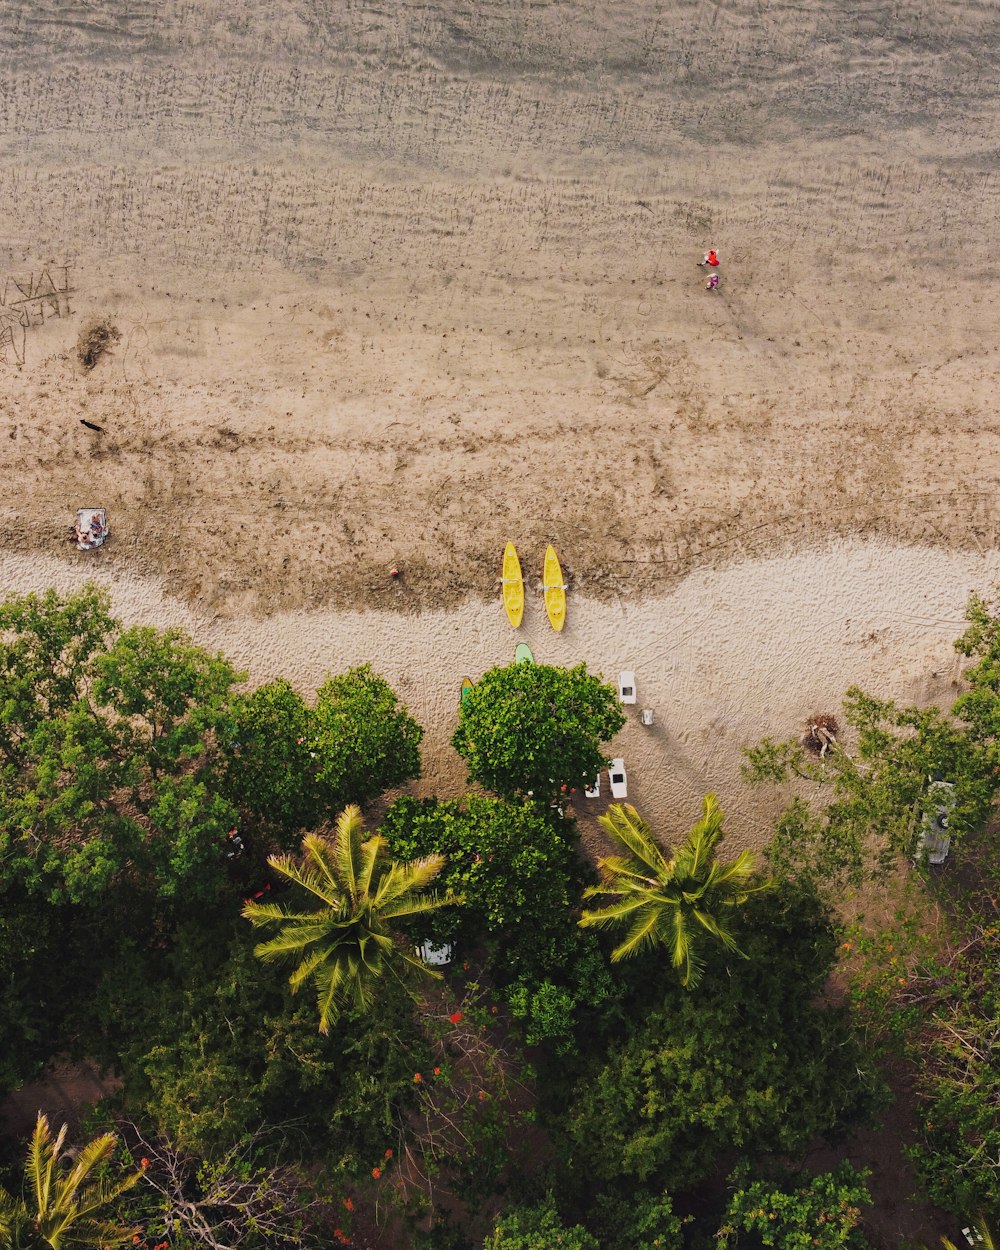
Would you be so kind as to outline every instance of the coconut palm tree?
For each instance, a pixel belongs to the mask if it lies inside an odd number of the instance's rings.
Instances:
[[[314,833],[303,838],[303,863],[297,863],[287,856],[272,856],[268,862],[278,873],[313,896],[321,905],[314,911],[289,911],[279,904],[246,903],[242,913],[256,927],[277,923],[278,935],[254,947],[254,954],[268,963],[295,957],[299,962],[289,979],[294,992],[310,978],[317,987],[320,1032],[326,1034],[343,1009],[364,1012],[372,1006],[376,983],[387,968],[395,973],[403,964],[429,971],[394,939],[391,928],[394,921],[428,912],[458,899],[426,890],[444,866],[444,856],[435,854],[407,864],[389,858],[386,839],[379,835],[367,836],[359,808],[351,805],[339,816],[332,841]]]
[[[700,938],[707,934],[735,954],[744,955],[723,922],[723,914],[743,903],[752,894],[771,888],[773,883],[757,876],[752,853],[744,850],[733,860],[722,864],[714,855],[723,835],[723,815],[713,794],[704,798],[702,819],[693,827],[670,859],[664,856],[650,828],[630,804],[612,805],[600,820],[607,832],[624,848],[625,854],[601,859],[598,866],[603,882],[585,891],[585,897],[606,896],[617,900],[597,910],[584,910],[580,925],[625,929],[624,940],[611,952],[613,961],[623,960],[645,949],[657,946],[666,947],[685,987],[696,986],[703,966],[696,949]]]
[[[65,1124],[53,1138],[46,1115],[39,1113],[28,1152],[25,1170],[26,1190],[31,1192],[31,1201],[10,1194],[0,1186],[0,1249],[5,1250],[88,1250],[120,1244],[133,1234],[134,1230],[100,1218],[98,1213],[134,1185],[143,1176],[141,1170],[116,1181],[97,1175],[101,1167],[113,1154],[117,1139],[113,1134],[100,1135],[82,1148],[68,1167],[62,1166],[62,1152],[67,1132]]]

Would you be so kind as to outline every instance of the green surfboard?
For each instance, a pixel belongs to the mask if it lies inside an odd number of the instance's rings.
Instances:
[[[534,657],[530,648],[527,644],[522,642],[517,645],[514,656],[515,662],[521,662],[534,663]]]

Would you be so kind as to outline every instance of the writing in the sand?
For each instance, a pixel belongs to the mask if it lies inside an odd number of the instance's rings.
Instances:
[[[69,296],[74,292],[70,282],[70,268],[64,265],[53,265],[25,275],[10,275],[0,283],[0,361],[8,364],[23,365],[25,356],[26,331],[31,327],[41,325],[52,318],[63,318],[70,314]]]

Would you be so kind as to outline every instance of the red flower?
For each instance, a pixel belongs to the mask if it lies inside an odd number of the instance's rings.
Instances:
[[[414,1074],[413,1079],[414,1083],[421,1083],[423,1078],[422,1077],[422,1073],[418,1072]]]
[[[388,1159],[392,1158],[393,1154],[392,1148],[387,1148],[385,1152],[385,1158]]]
[[[433,1070],[433,1075],[437,1076],[441,1074],[441,1068],[436,1066]]]
[[[450,1022],[455,1025],[459,1024],[463,1018],[463,1013],[460,1011],[456,1011],[449,1016]]]
[[[355,1208],[352,1199],[349,1197],[345,1197],[343,1200],[343,1205],[347,1211],[351,1211]]]
[[[372,1170],[372,1174],[373,1178],[378,1179],[381,1177],[381,1169],[378,1167],[374,1167]]]
[[[150,1160],[144,1156],[140,1161],[140,1168],[145,1169],[150,1166]]]

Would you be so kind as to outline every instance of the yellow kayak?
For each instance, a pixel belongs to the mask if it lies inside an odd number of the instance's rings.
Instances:
[[[503,602],[512,628],[517,628],[521,625],[524,607],[524,592],[521,565],[513,542],[507,542],[503,557],[502,582]]]
[[[545,554],[543,578],[544,596],[547,614],[553,629],[559,632],[564,627],[566,614],[566,590],[559,561],[553,546],[549,545]]]

